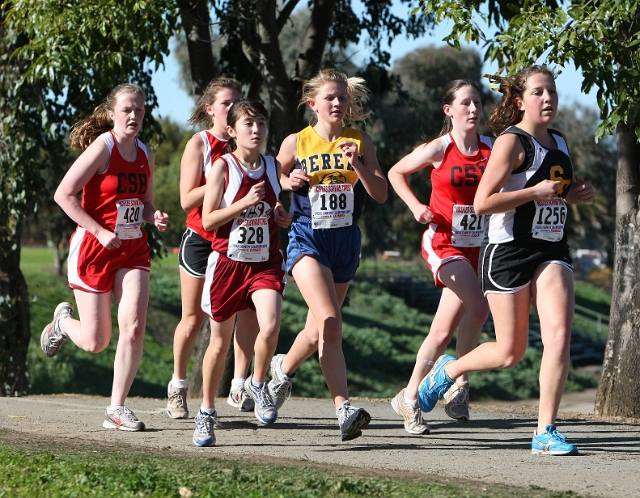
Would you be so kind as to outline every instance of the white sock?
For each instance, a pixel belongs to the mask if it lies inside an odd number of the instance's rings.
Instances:
[[[264,385],[264,381],[262,382],[257,382],[252,379],[252,381],[251,382],[254,387],[260,388]]]
[[[111,414],[115,413],[118,409],[123,409],[124,407],[124,405],[119,405],[115,406],[111,405],[107,407],[107,412]]]
[[[179,389],[188,389],[188,377],[184,379],[179,379],[174,375],[176,374],[172,374],[172,379],[171,383],[174,388]]]
[[[414,408],[418,407],[417,406],[417,399],[409,399],[406,394],[406,389],[403,393],[403,399],[406,404],[410,405]]]
[[[233,380],[232,378],[231,386],[232,390],[238,387],[243,386],[246,380],[245,378],[234,378]]]
[[[216,412],[215,407],[211,408],[205,408],[205,407],[201,405],[200,410],[203,414],[212,415]]]

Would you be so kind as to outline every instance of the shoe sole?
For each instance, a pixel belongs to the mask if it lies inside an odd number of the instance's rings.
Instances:
[[[46,356],[48,357],[52,357],[56,355],[58,351],[57,351],[53,354],[50,355],[47,351],[45,347],[45,344],[46,340],[50,334],[49,335],[49,330],[53,327],[55,326],[53,321],[44,328],[41,334],[41,338],[40,341],[41,345],[41,349]]]
[[[445,404],[445,414],[452,419],[462,422],[466,422],[468,421],[470,417],[469,415],[465,415],[459,416],[449,411]]]
[[[342,441],[347,441],[355,439],[362,435],[362,429],[368,426],[371,420],[371,417],[369,413],[365,411],[361,411],[358,415],[356,419],[352,424],[351,429],[357,432],[344,433],[341,435]]]
[[[574,456],[579,454],[577,449],[569,451],[566,451],[558,452],[532,449],[532,454],[534,455],[549,456]]]
[[[237,409],[242,412],[250,412],[254,410],[255,404],[252,400],[246,400],[249,401],[241,405],[237,403],[231,399],[227,398],[227,403],[231,406]]]
[[[171,419],[188,419],[189,417],[189,412],[187,411],[183,414],[176,414],[174,415],[168,408],[166,412]]]
[[[276,415],[272,420],[266,421],[259,417],[259,415],[254,411],[255,418],[263,425],[265,426],[273,424],[277,419],[278,417],[276,413]]]
[[[404,427],[406,432],[412,435],[425,435],[430,434],[430,428],[427,426],[425,426],[425,429],[421,431],[414,431],[409,429],[406,425],[406,420],[402,414],[399,407],[399,403],[397,402],[396,398],[393,398],[390,404],[396,414],[405,420]]]
[[[105,420],[103,423],[102,427],[108,429],[114,429],[132,432],[136,432],[143,431],[145,430],[145,426],[144,424],[139,428],[132,428],[121,425],[119,425],[109,422]]]
[[[194,445],[198,446],[199,447],[214,447],[216,442],[214,438],[212,441],[199,441],[194,437],[192,441],[193,441]]]

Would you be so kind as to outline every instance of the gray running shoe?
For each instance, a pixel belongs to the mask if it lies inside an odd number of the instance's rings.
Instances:
[[[469,384],[467,382],[463,384],[458,384],[454,383],[444,394],[445,406],[445,411],[448,416],[459,421],[468,421],[470,417],[469,410]]]
[[[189,417],[189,413],[187,405],[187,388],[177,388],[173,387],[171,380],[168,385],[168,393],[167,412],[168,416],[174,419],[185,419]]]
[[[351,406],[349,401],[347,399],[336,412],[341,431],[342,442],[354,439],[362,435],[362,429],[366,427],[371,421],[371,416],[367,411],[361,408],[356,408]]]
[[[55,309],[52,322],[45,327],[41,335],[41,347],[44,353],[49,357],[55,356],[60,350],[65,342],[68,338],[68,335],[61,330],[59,323],[61,319],[69,317],[75,318],[73,306],[67,302],[61,302]]]
[[[213,414],[209,415],[199,410],[195,420],[196,426],[193,437],[193,443],[197,446],[206,447],[215,445],[216,439],[214,432],[214,428],[217,418],[217,414],[214,410]]]
[[[406,431],[411,434],[416,435],[429,434],[430,432],[429,426],[423,421],[421,411],[416,400],[416,405],[415,407],[405,402],[404,397],[405,388],[404,388],[391,400],[391,405],[396,414],[404,418],[404,426]]]
[[[103,422],[103,428],[111,429],[115,429],[127,431],[143,431],[145,428],[145,424],[137,418],[133,412],[124,406],[111,413],[107,410],[105,414],[105,419]]]
[[[276,421],[278,415],[275,403],[269,392],[269,390],[266,382],[259,388],[252,384],[253,373],[246,379],[244,387],[246,391],[253,400],[254,402],[254,414],[259,421],[265,425],[271,424]]]
[[[242,412],[249,412],[254,410],[254,402],[245,389],[244,385],[240,385],[235,388],[232,388],[227,399],[227,403],[235,408],[239,409]]]
[[[268,390],[274,401],[277,409],[279,410],[287,399],[289,399],[291,395],[292,385],[292,375],[291,377],[285,374],[282,370],[282,364],[286,355],[282,354],[275,355],[271,362],[271,369],[272,379],[268,384]]]

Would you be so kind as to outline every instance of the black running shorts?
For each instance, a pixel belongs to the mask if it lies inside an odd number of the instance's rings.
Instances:
[[[482,261],[481,273],[482,277],[482,288],[485,295],[489,293],[514,293],[529,285],[538,267],[543,264],[549,263],[560,264],[573,271],[573,267],[568,244],[565,242],[532,244],[525,247],[507,244],[488,244],[485,249]]]

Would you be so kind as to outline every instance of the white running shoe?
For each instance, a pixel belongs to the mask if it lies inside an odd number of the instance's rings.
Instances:
[[[41,337],[41,348],[48,357],[53,357],[59,352],[65,342],[68,338],[68,335],[61,330],[59,323],[61,319],[69,317],[74,318],[74,308],[69,302],[61,302],[55,309],[53,316],[53,321],[44,328]]]
[[[107,409],[103,423],[103,428],[111,429],[115,429],[127,431],[143,431],[145,428],[145,424],[137,418],[131,410],[123,406],[111,412]]]
[[[454,383],[444,394],[445,406],[445,411],[447,415],[453,419],[461,421],[468,421],[470,417],[469,410],[469,383],[467,382],[461,384]]]
[[[168,416],[174,419],[185,419],[189,417],[189,413],[187,403],[187,396],[188,388],[177,388],[173,386],[171,380],[168,385],[168,393],[167,412]]]
[[[285,374],[282,370],[282,364],[286,355],[282,354],[279,354],[274,356],[271,362],[271,369],[272,379],[268,384],[269,392],[275,403],[277,409],[279,410],[287,399],[291,396],[292,384],[292,375],[291,377]]]
[[[391,405],[396,414],[404,418],[404,426],[406,431],[411,434],[416,435],[429,434],[430,432],[429,426],[423,421],[421,412],[416,399],[415,407],[405,402],[404,396],[405,390],[404,388],[391,400]]]
[[[239,409],[242,412],[249,412],[253,410],[255,404],[253,400],[249,395],[245,389],[244,385],[240,385],[235,388],[232,388],[227,399],[227,403],[235,408]]]
[[[214,446],[216,442],[216,438],[214,432],[214,426],[216,425],[217,415],[216,410],[211,415],[204,413],[199,409],[195,420],[196,426],[193,437],[193,442],[196,446],[205,447]]]
[[[276,406],[271,396],[266,382],[259,388],[252,384],[253,373],[246,379],[244,387],[246,391],[253,400],[254,402],[254,414],[259,421],[265,425],[271,424],[276,421],[278,415]]]
[[[371,416],[367,411],[361,408],[351,407],[349,400],[347,400],[340,406],[336,412],[341,431],[342,442],[354,439],[362,435],[362,429],[366,427],[371,421]]]

